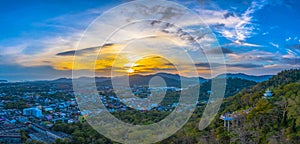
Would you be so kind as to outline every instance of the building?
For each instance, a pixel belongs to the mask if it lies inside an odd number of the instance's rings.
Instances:
[[[36,133],[33,133],[29,134],[30,138],[32,138],[32,139],[46,143],[54,143],[56,139],[63,139],[68,138],[66,139],[71,139],[71,136],[67,134],[60,132],[51,131],[48,129],[39,125],[34,123],[30,123],[29,126],[32,130],[36,131]]]
[[[264,93],[264,98],[269,98],[273,96],[272,92],[268,89],[269,90],[265,90],[267,91]]]
[[[228,130],[229,132],[230,128],[230,122],[232,122],[236,124],[237,126],[239,123],[239,119],[243,116],[248,114],[252,109],[253,108],[251,108],[244,110],[236,111],[232,113],[229,112],[221,115],[220,118],[221,119],[224,121],[224,127],[226,127],[227,124],[227,131]],[[226,125],[226,123],[227,121],[227,123]]]
[[[9,143],[14,144],[21,143],[21,137],[20,133],[4,133],[0,134],[0,143]]]
[[[35,107],[36,108],[29,108],[23,109],[23,115],[29,116],[33,116],[37,118],[41,118],[43,115],[42,114],[42,110],[39,109]]]
[[[44,111],[49,112],[53,112],[54,111],[53,108],[49,107],[45,107],[44,110]]]

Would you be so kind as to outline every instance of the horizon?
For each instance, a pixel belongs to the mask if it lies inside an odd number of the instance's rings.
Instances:
[[[11,81],[6,79],[0,79],[1,80],[5,80],[9,83],[16,83],[29,82],[46,81],[53,81],[61,79],[69,79],[74,80],[72,79],[89,78],[111,78],[108,76],[96,76],[94,77],[82,76],[80,77],[73,78],[71,77],[60,77],[52,79],[44,79],[26,80],[15,80]],[[199,76],[198,78],[202,78],[206,80],[212,79],[222,75],[226,74],[226,76],[228,76],[228,74],[240,75],[239,74],[250,76],[254,76],[258,77],[263,76],[274,76],[281,72],[283,71],[281,71],[276,74],[272,75],[273,74],[267,75],[254,75],[243,73],[237,72],[235,73],[222,73],[216,76],[212,77],[203,77]],[[159,73],[145,74],[137,74],[129,75],[130,76],[150,76],[160,74],[168,74],[177,75],[181,77],[192,78],[196,78],[192,76],[184,76],[177,74],[170,73],[164,72],[157,72]],[[114,76],[117,77],[124,77],[129,76],[127,75],[123,75],[119,76]],[[293,70],[291,69],[285,69],[288,70]]]

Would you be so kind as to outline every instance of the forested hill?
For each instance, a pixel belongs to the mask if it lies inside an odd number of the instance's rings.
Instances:
[[[300,143],[300,69],[294,69],[292,70],[286,70],[279,73],[267,81],[258,84],[247,90],[243,90],[234,96],[227,98],[224,102],[219,116],[226,113],[234,113],[239,117],[238,120],[239,124],[233,125],[232,126],[229,131],[224,127],[223,120],[216,118],[215,123],[208,128],[213,131],[209,135],[217,139],[217,141],[229,142],[266,143]],[[264,93],[268,89],[272,92],[273,96],[268,98],[263,97]],[[247,113],[239,114],[242,111],[247,111]]]
[[[232,96],[236,94],[241,90],[244,89],[248,89],[253,86],[257,84],[255,81],[245,80],[247,79],[236,78],[229,77],[226,81],[226,89],[224,97],[226,98],[227,97]],[[211,87],[211,80],[207,80],[209,81],[203,83],[200,87],[200,99],[208,99],[210,95]]]
[[[258,100],[262,98],[263,93],[268,89],[269,89],[274,92],[278,89],[282,88],[289,84],[295,83],[297,84],[300,80],[300,69],[293,69],[291,70],[285,70],[272,77],[272,78],[267,81],[266,81],[259,83],[251,88],[247,89],[244,89],[234,96],[229,98],[225,101],[225,103],[228,107],[232,109],[236,109],[248,106],[252,106],[255,105]],[[275,96],[276,98],[276,93]]]

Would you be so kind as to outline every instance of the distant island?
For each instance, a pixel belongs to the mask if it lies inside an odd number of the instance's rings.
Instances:
[[[0,83],[8,83],[8,81],[6,80],[0,80]]]

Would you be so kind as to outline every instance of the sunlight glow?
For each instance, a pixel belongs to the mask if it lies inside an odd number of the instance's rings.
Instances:
[[[126,71],[129,73],[134,73],[134,69],[131,68]]]

